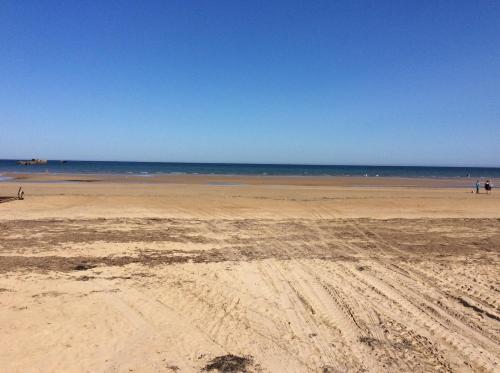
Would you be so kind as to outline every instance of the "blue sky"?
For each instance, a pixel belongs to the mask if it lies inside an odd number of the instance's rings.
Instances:
[[[500,3],[496,1],[113,1],[19,1],[0,1],[0,158],[28,158],[108,160],[281,163],[500,166]]]

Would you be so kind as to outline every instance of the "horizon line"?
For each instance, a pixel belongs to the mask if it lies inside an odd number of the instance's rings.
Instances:
[[[499,169],[500,166],[485,166],[483,165],[479,166],[461,165],[457,166],[443,165],[423,165],[393,164],[335,164],[319,163],[315,164],[311,163],[270,163],[234,162],[203,162],[181,161],[140,161],[118,160],[91,160],[71,159],[43,159],[52,162],[58,162],[62,161],[71,162],[103,162],[126,163],[152,163],[175,164],[190,164],[213,165],[234,165],[267,166],[308,166],[317,167],[315,166],[324,167],[424,167],[447,168],[486,168]],[[16,162],[22,159],[4,158],[0,158],[0,161],[12,161]],[[25,158],[21,160],[38,159],[42,159],[44,158]]]

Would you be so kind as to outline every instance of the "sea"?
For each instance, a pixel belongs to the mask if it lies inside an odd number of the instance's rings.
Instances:
[[[251,164],[229,163],[187,163],[165,162],[129,162],[107,161],[69,161],[49,160],[47,164],[35,165],[19,165],[16,160],[0,160],[0,181],[7,178],[1,174],[10,173],[46,173],[99,174],[126,174],[147,177],[164,174],[248,175],[302,176],[358,176],[381,177],[422,178],[500,178],[500,168],[482,167],[439,167],[417,166],[384,166],[342,165],[306,165],[284,164]]]

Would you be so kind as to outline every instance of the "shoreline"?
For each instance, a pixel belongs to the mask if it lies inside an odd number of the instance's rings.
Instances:
[[[417,177],[378,176],[336,176],[322,175],[318,176],[298,175],[239,175],[205,174],[105,174],[61,173],[17,173],[5,172],[0,174],[0,183],[17,183],[21,182],[34,183],[116,183],[161,184],[189,184],[225,186],[254,185],[269,185],[355,187],[395,187],[418,188],[472,188],[476,178],[455,177],[457,178]],[[491,179],[494,185],[495,180]]]
[[[494,190],[492,195],[471,193],[472,187],[470,180],[454,180],[378,178],[370,179],[365,178],[259,177],[231,177],[192,175],[188,176],[170,176],[143,178],[113,176],[71,175],[25,175],[25,177],[6,182],[0,182],[0,196],[15,197],[20,185],[25,193],[25,200],[0,204],[0,219],[28,219],[61,218],[75,219],[121,217],[148,218],[243,219],[288,219],[375,218],[379,219],[398,218],[500,218],[500,194]]]

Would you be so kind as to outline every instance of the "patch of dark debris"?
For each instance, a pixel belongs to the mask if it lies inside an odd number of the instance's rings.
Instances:
[[[335,368],[331,366],[327,365],[326,365],[322,367],[321,372],[324,373],[337,373],[338,371],[339,370],[335,370]]]
[[[120,292],[120,289],[114,288],[115,289],[103,290],[94,290],[90,291],[87,295],[89,294],[102,293],[116,293]]]
[[[240,247],[225,247],[209,250],[196,250],[180,252],[174,250],[143,253],[137,256],[75,257],[49,256],[0,256],[0,273],[18,270],[31,270],[68,272],[73,271],[85,271],[99,266],[110,267],[123,266],[131,264],[138,264],[149,266],[190,263],[215,263],[259,260],[271,258],[286,260],[303,257],[305,253],[299,252],[287,252],[261,249],[251,250],[245,250]],[[308,258],[338,261],[357,261],[357,258],[341,255],[317,253],[308,253]]]
[[[404,338],[397,342],[393,343],[392,344],[393,348],[394,348],[397,350],[404,350],[411,349],[413,346],[411,341]]]
[[[95,278],[96,277],[90,276],[81,276],[75,279],[78,281],[88,281]]]
[[[170,219],[100,219],[83,219],[79,220],[69,219],[58,219],[11,221],[0,223],[0,249],[20,247],[34,249],[46,249],[62,243],[69,243],[116,242],[121,243],[144,242],[174,242],[185,243],[189,242],[204,243],[213,243],[214,241],[200,234],[201,224],[194,220],[185,220],[177,221]],[[125,230],[114,228],[123,225],[127,225],[129,229]],[[30,236],[33,232],[37,234],[37,239],[33,240]]]
[[[360,342],[365,344],[372,348],[373,349],[381,344],[380,341],[372,337],[367,336],[363,336],[359,338],[359,340]]]
[[[73,270],[78,271],[83,271],[91,269],[96,267],[97,266],[93,264],[81,263],[73,267]]]
[[[253,364],[253,358],[249,356],[238,356],[229,354],[227,355],[219,356],[211,360],[203,369],[203,371],[216,371],[225,373],[242,372],[247,372],[248,367]]]
[[[45,292],[37,294],[32,295],[33,298],[46,297],[56,297],[64,295],[65,294],[60,292],[54,291],[47,291],[49,292]]]
[[[498,219],[481,220],[461,219],[402,220],[338,219],[316,221],[287,219],[277,221],[253,219],[233,220],[217,219],[206,221],[191,219],[99,219],[75,220],[49,219],[45,220],[12,221],[0,222],[0,273],[19,270],[60,271],[85,271],[98,266],[122,266],[135,263],[150,266],[167,264],[228,262],[262,260],[271,258],[280,260],[297,259],[316,259],[329,261],[358,262],[359,257],[346,255],[345,247],[337,241],[356,239],[356,247],[369,253],[378,251],[377,241],[382,240],[385,246],[404,247],[401,256],[406,261],[429,260],[422,253],[432,253],[434,259],[442,255],[463,255],[482,251],[500,244]],[[214,244],[212,249],[184,251],[174,250],[155,251],[136,248],[135,256],[91,257],[29,256],[29,253],[41,253],[59,248],[66,250],[65,243],[88,243],[97,241],[105,243],[133,242],[147,247],[148,242],[176,242]],[[455,233],[465,231],[471,235],[466,238],[450,236],[451,230]],[[369,267],[358,263],[356,271],[370,271]],[[443,233],[439,231],[429,232],[428,228],[430,224],[434,227],[443,229]],[[353,230],[353,224],[367,235],[360,234]],[[485,228],[490,236],[483,238]],[[125,225],[131,230],[122,230]]]
[[[481,315],[484,315],[494,320],[499,321],[500,321],[500,317],[484,310],[470,303],[464,299],[462,298],[457,298],[457,301],[463,306],[467,308],[470,308],[476,312]]]
[[[9,201],[14,201],[19,200],[15,197],[4,196],[0,196],[0,203],[11,202]]]
[[[169,242],[229,245],[242,244],[256,248],[256,240],[271,245],[275,241],[291,243],[302,241],[316,242],[319,250],[327,252],[332,243],[323,242],[324,237],[338,239],[351,239],[356,235],[358,247],[372,249],[376,248],[374,242],[382,240],[387,246],[410,247],[413,254],[428,253],[448,255],[465,254],[479,251],[488,252],[500,243],[500,237],[498,225],[499,219],[391,219],[387,220],[367,219],[334,219],[322,221],[286,219],[275,221],[260,219],[227,220],[221,219],[202,221],[195,219],[152,219],[114,218],[112,219],[57,219],[12,221],[0,222],[0,251],[12,252],[25,249],[41,251],[68,243],[114,242],[121,243],[144,242]],[[362,235],[355,233],[352,228],[355,224],[362,232]],[[431,232],[428,230],[429,225],[442,229]],[[268,231],[269,235],[262,236],[263,231]],[[462,232],[467,233],[468,237],[458,234]],[[237,227],[238,234],[232,234]],[[123,230],[124,224],[129,229]],[[31,236],[37,234],[36,240]],[[324,250],[319,246],[325,246]]]
[[[128,280],[132,278],[131,276],[111,276],[109,277],[105,277],[102,279],[109,280],[115,280],[117,279]]]

